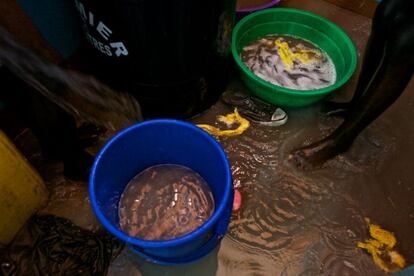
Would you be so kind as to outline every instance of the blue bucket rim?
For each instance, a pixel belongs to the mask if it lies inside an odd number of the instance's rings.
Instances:
[[[89,195],[93,211],[102,224],[111,234],[127,243],[138,247],[145,248],[173,247],[185,243],[205,234],[208,231],[218,222],[222,213],[225,212],[227,205],[225,201],[222,201],[218,208],[216,208],[213,215],[201,226],[195,230],[187,234],[172,240],[158,241],[152,241],[131,237],[113,225],[102,212],[98,204],[94,190],[95,184],[95,175],[101,159],[108,149],[118,140],[132,131],[151,125],[173,124],[189,128],[203,136],[206,140],[216,148],[226,168],[226,183],[227,187],[223,196],[223,198],[231,198],[232,186],[232,177],[230,163],[224,150],[220,144],[209,134],[200,128],[190,123],[178,120],[170,119],[155,119],[138,123],[123,130],[110,139],[100,151],[97,156],[92,167],[89,179]]]

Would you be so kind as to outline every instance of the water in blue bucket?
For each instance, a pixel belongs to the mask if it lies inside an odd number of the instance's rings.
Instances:
[[[214,199],[209,186],[201,176],[189,168],[177,165],[169,164],[164,164],[151,167],[141,172],[130,181],[127,186],[121,197],[119,205],[119,212],[120,228],[131,236],[147,240],[170,240],[189,233],[195,230],[205,223],[211,216],[214,211]]]
[[[231,214],[233,199],[233,192],[230,166],[227,158],[221,146],[208,134],[192,124],[175,120],[152,120],[135,125],[121,132],[109,141],[98,155],[91,172],[89,190],[92,207],[99,220],[110,233],[127,243],[134,252],[152,262],[172,265],[192,262],[205,256],[218,246],[227,229]],[[119,226],[118,206],[121,195],[129,181],[136,175],[148,168],[159,164],[174,164],[187,167],[198,173],[208,184],[214,197],[215,207],[214,212],[206,222],[195,230],[185,235],[170,240],[158,241],[145,240],[132,237],[122,231]]]

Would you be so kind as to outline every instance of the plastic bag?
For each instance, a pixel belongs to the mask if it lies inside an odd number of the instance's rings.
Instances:
[[[81,228],[75,225],[69,220],[49,215],[32,217],[9,246],[0,249],[0,253],[1,275],[105,275],[112,260],[120,253],[124,246],[120,241],[108,233],[104,232],[95,233]]]

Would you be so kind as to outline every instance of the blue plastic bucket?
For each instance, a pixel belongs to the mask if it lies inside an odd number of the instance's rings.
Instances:
[[[98,155],[93,166],[90,177],[89,190],[92,207],[99,220],[107,230],[115,236],[129,245],[134,252],[155,263],[173,265],[191,262],[199,259],[207,255],[219,244],[227,229],[231,214],[234,194],[232,184],[231,170],[228,160],[224,151],[217,141],[201,129],[189,123],[175,120],[152,120],[135,125],[124,130],[109,141]],[[131,237],[119,229],[118,205],[120,197],[131,178],[147,168],[159,164],[174,164],[186,166],[197,172],[204,178],[211,188],[215,201],[215,211],[208,221],[193,232],[175,239],[166,241],[149,241]]]

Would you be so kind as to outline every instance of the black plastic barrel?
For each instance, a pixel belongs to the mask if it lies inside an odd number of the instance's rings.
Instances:
[[[194,115],[211,105],[223,91],[228,80],[231,34],[234,23],[235,9],[235,0],[105,0],[74,0],[84,26],[86,49],[83,54],[90,72],[116,89],[129,92],[139,100],[145,117],[169,117],[184,118]]]

